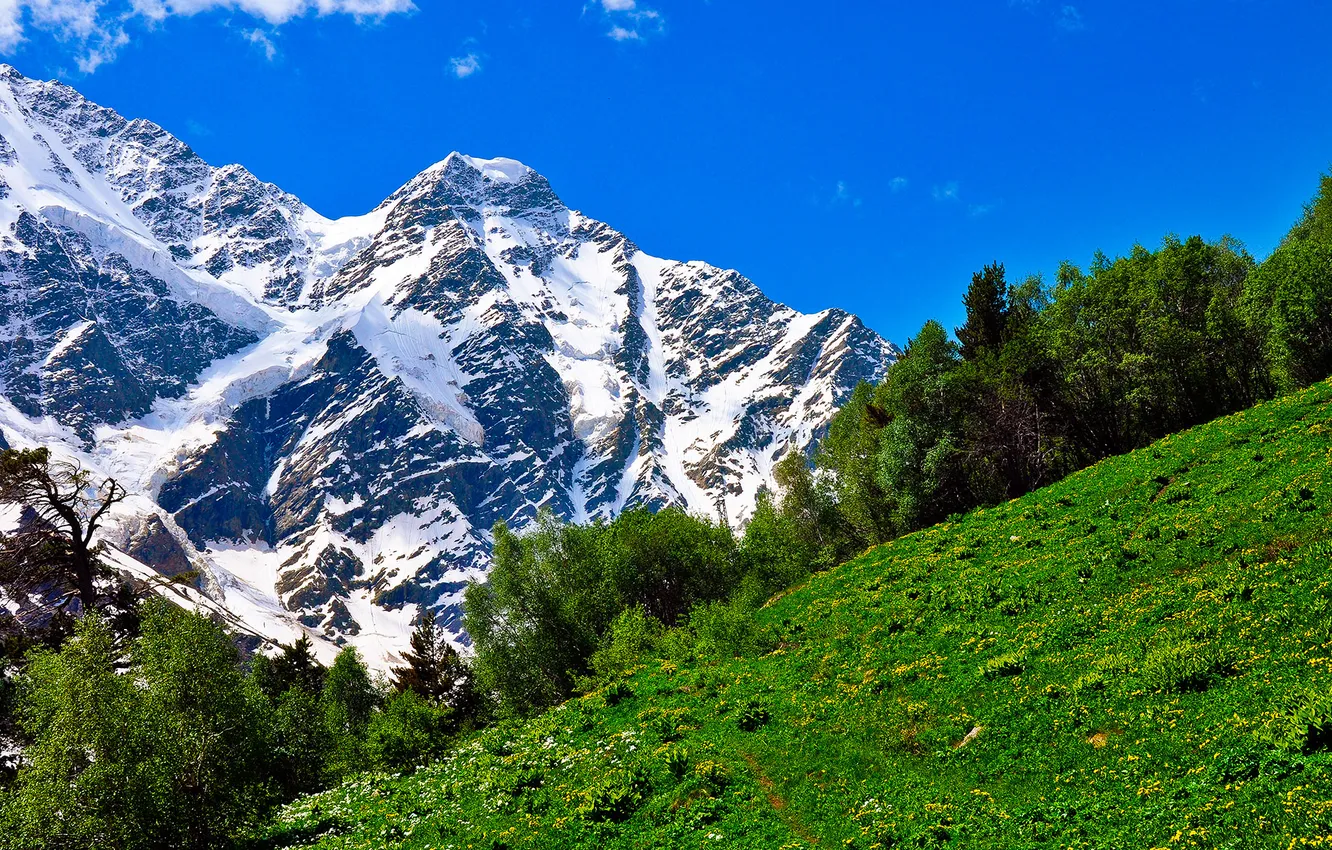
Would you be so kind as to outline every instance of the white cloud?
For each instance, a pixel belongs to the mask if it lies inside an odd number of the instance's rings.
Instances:
[[[861,198],[854,195],[844,180],[838,180],[835,185],[835,189],[831,203],[833,206],[849,204],[854,207],[860,207],[863,202]]]
[[[908,178],[899,176],[892,179],[889,183],[890,190],[894,193],[899,193],[907,189],[910,182]]]
[[[933,187],[932,194],[934,199],[941,202],[948,201],[957,201],[959,198],[959,184],[953,180],[941,186],[937,185]]]
[[[639,7],[637,0],[599,0],[603,18],[609,25],[606,35],[617,42],[642,41],[645,37],[664,32],[664,20],[658,10]],[[595,2],[584,6],[584,14],[591,8],[595,8]]]
[[[10,51],[22,41],[21,7],[18,0],[0,0],[0,51]]]
[[[450,63],[453,72],[457,78],[462,79],[469,77],[481,70],[481,66],[479,58],[475,53],[469,53],[465,56],[451,58]]]
[[[28,31],[45,32],[72,46],[78,68],[84,73],[91,73],[102,64],[113,60],[118,50],[130,42],[130,28],[156,25],[171,16],[188,16],[211,11],[219,11],[245,14],[274,26],[305,16],[350,15],[358,21],[376,19],[417,9],[412,0],[0,0],[0,53],[10,53],[23,42]],[[270,60],[276,53],[276,47],[266,33],[255,29],[244,31],[245,37],[262,48]]]
[[[258,47],[264,52],[266,59],[270,62],[274,60],[278,52],[276,45],[269,36],[262,29],[256,28],[251,30],[247,30],[243,32],[244,37],[250,42]]]
[[[347,14],[360,18],[381,18],[392,14],[412,11],[416,8],[412,0],[131,0],[138,13],[157,21],[168,15],[191,15],[214,10],[241,12],[260,18],[271,24],[277,25],[313,12],[319,16]]]

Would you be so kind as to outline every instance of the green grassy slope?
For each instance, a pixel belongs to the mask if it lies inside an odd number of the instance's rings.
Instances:
[[[775,650],[754,658],[700,658],[686,649],[649,662],[618,686],[578,699],[534,720],[490,730],[465,743],[453,757],[407,777],[369,776],[290,806],[266,837],[267,845],[331,848],[928,847],[1281,848],[1332,845],[1332,384],[1324,384],[1102,463],[1032,495],[886,544],[773,600],[759,618]]]

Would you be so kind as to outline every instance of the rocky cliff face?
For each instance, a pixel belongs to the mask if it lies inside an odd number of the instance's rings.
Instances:
[[[614,229],[565,206],[542,175],[512,160],[481,160],[456,154],[425,170],[367,215],[331,221],[236,165],[215,169],[158,126],[95,106],[63,84],[29,81],[7,66],[0,70],[0,435],[12,445],[51,444],[135,491],[111,537],[124,548],[166,572],[202,569],[201,586],[251,626],[285,640],[300,630],[358,643],[375,660],[401,646],[417,604],[456,614],[462,586],[486,570],[490,527],[499,519],[520,527],[544,507],[574,521],[613,516],[629,505],[677,505],[742,525],[782,454],[808,446],[858,381],[880,378],[897,350],[841,310],[805,315],[772,301],[737,272],[650,257]]]

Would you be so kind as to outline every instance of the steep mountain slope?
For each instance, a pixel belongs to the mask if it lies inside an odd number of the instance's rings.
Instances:
[[[768,602],[747,634],[730,620],[723,629],[678,633],[622,661],[626,674],[535,719],[503,724],[460,741],[449,756],[410,775],[366,775],[287,807],[262,846],[316,848],[790,848],[1280,848],[1324,846],[1332,829],[1332,589],[1332,381],[1091,466],[1045,489],[887,543]]]
[[[99,472],[115,476],[134,493],[110,538],[130,554],[165,570],[202,569],[202,587],[256,629],[286,640],[302,629],[359,643],[376,664],[403,642],[418,603],[455,613],[463,583],[485,570],[492,523],[524,524],[544,507],[577,521],[612,516],[628,505],[677,505],[742,524],[782,453],[807,446],[858,381],[881,377],[897,351],[853,317],[836,309],[806,316],[772,301],[736,272],[649,257],[622,234],[563,205],[543,176],[513,160],[481,160],[454,154],[423,172],[367,215],[331,221],[239,166],[212,167],[162,128],[94,105],[65,85],[29,80],[5,65],[0,76],[0,433],[10,445],[52,444]]]

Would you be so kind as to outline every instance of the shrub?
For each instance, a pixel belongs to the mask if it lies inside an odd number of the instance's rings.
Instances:
[[[691,612],[690,625],[698,637],[700,649],[729,657],[747,657],[761,654],[772,650],[776,644],[771,635],[758,624],[755,618],[758,604],[750,588],[742,588],[730,601],[707,603],[697,607]]]
[[[632,689],[625,682],[613,682],[604,689],[602,696],[607,706],[615,706],[622,702],[632,699],[635,695]]]
[[[688,771],[689,763],[689,751],[683,747],[673,746],[667,748],[663,755],[663,761],[667,769],[677,781],[682,780]]]
[[[756,699],[749,699],[740,709],[737,719],[737,724],[741,730],[752,732],[768,724],[771,719],[770,711],[762,702]]]
[[[1211,644],[1176,643],[1172,642],[1153,649],[1143,660],[1141,674],[1144,685],[1150,690],[1170,692],[1198,692],[1206,690],[1216,680],[1228,674],[1232,664],[1223,652]]]
[[[448,708],[434,705],[409,689],[391,696],[381,711],[371,718],[366,737],[366,753],[373,762],[389,769],[409,769],[442,752],[448,741],[451,722],[451,712]]]
[[[659,621],[649,616],[643,608],[636,607],[625,610],[617,617],[601,640],[589,663],[595,678],[603,682],[626,675],[630,671],[643,663],[662,637],[664,629]]]
[[[650,785],[644,772],[637,766],[628,769],[613,771],[600,782],[583,792],[583,800],[576,811],[587,820],[619,822],[627,819],[643,802],[650,791]]]
[[[980,668],[981,675],[987,679],[992,679],[1020,675],[1026,668],[1026,653],[1019,650],[1005,653],[986,661]]]
[[[1269,722],[1260,734],[1260,738],[1266,743],[1286,752],[1310,754],[1316,752],[1332,750],[1332,695],[1320,690],[1310,690],[1295,698]]]

